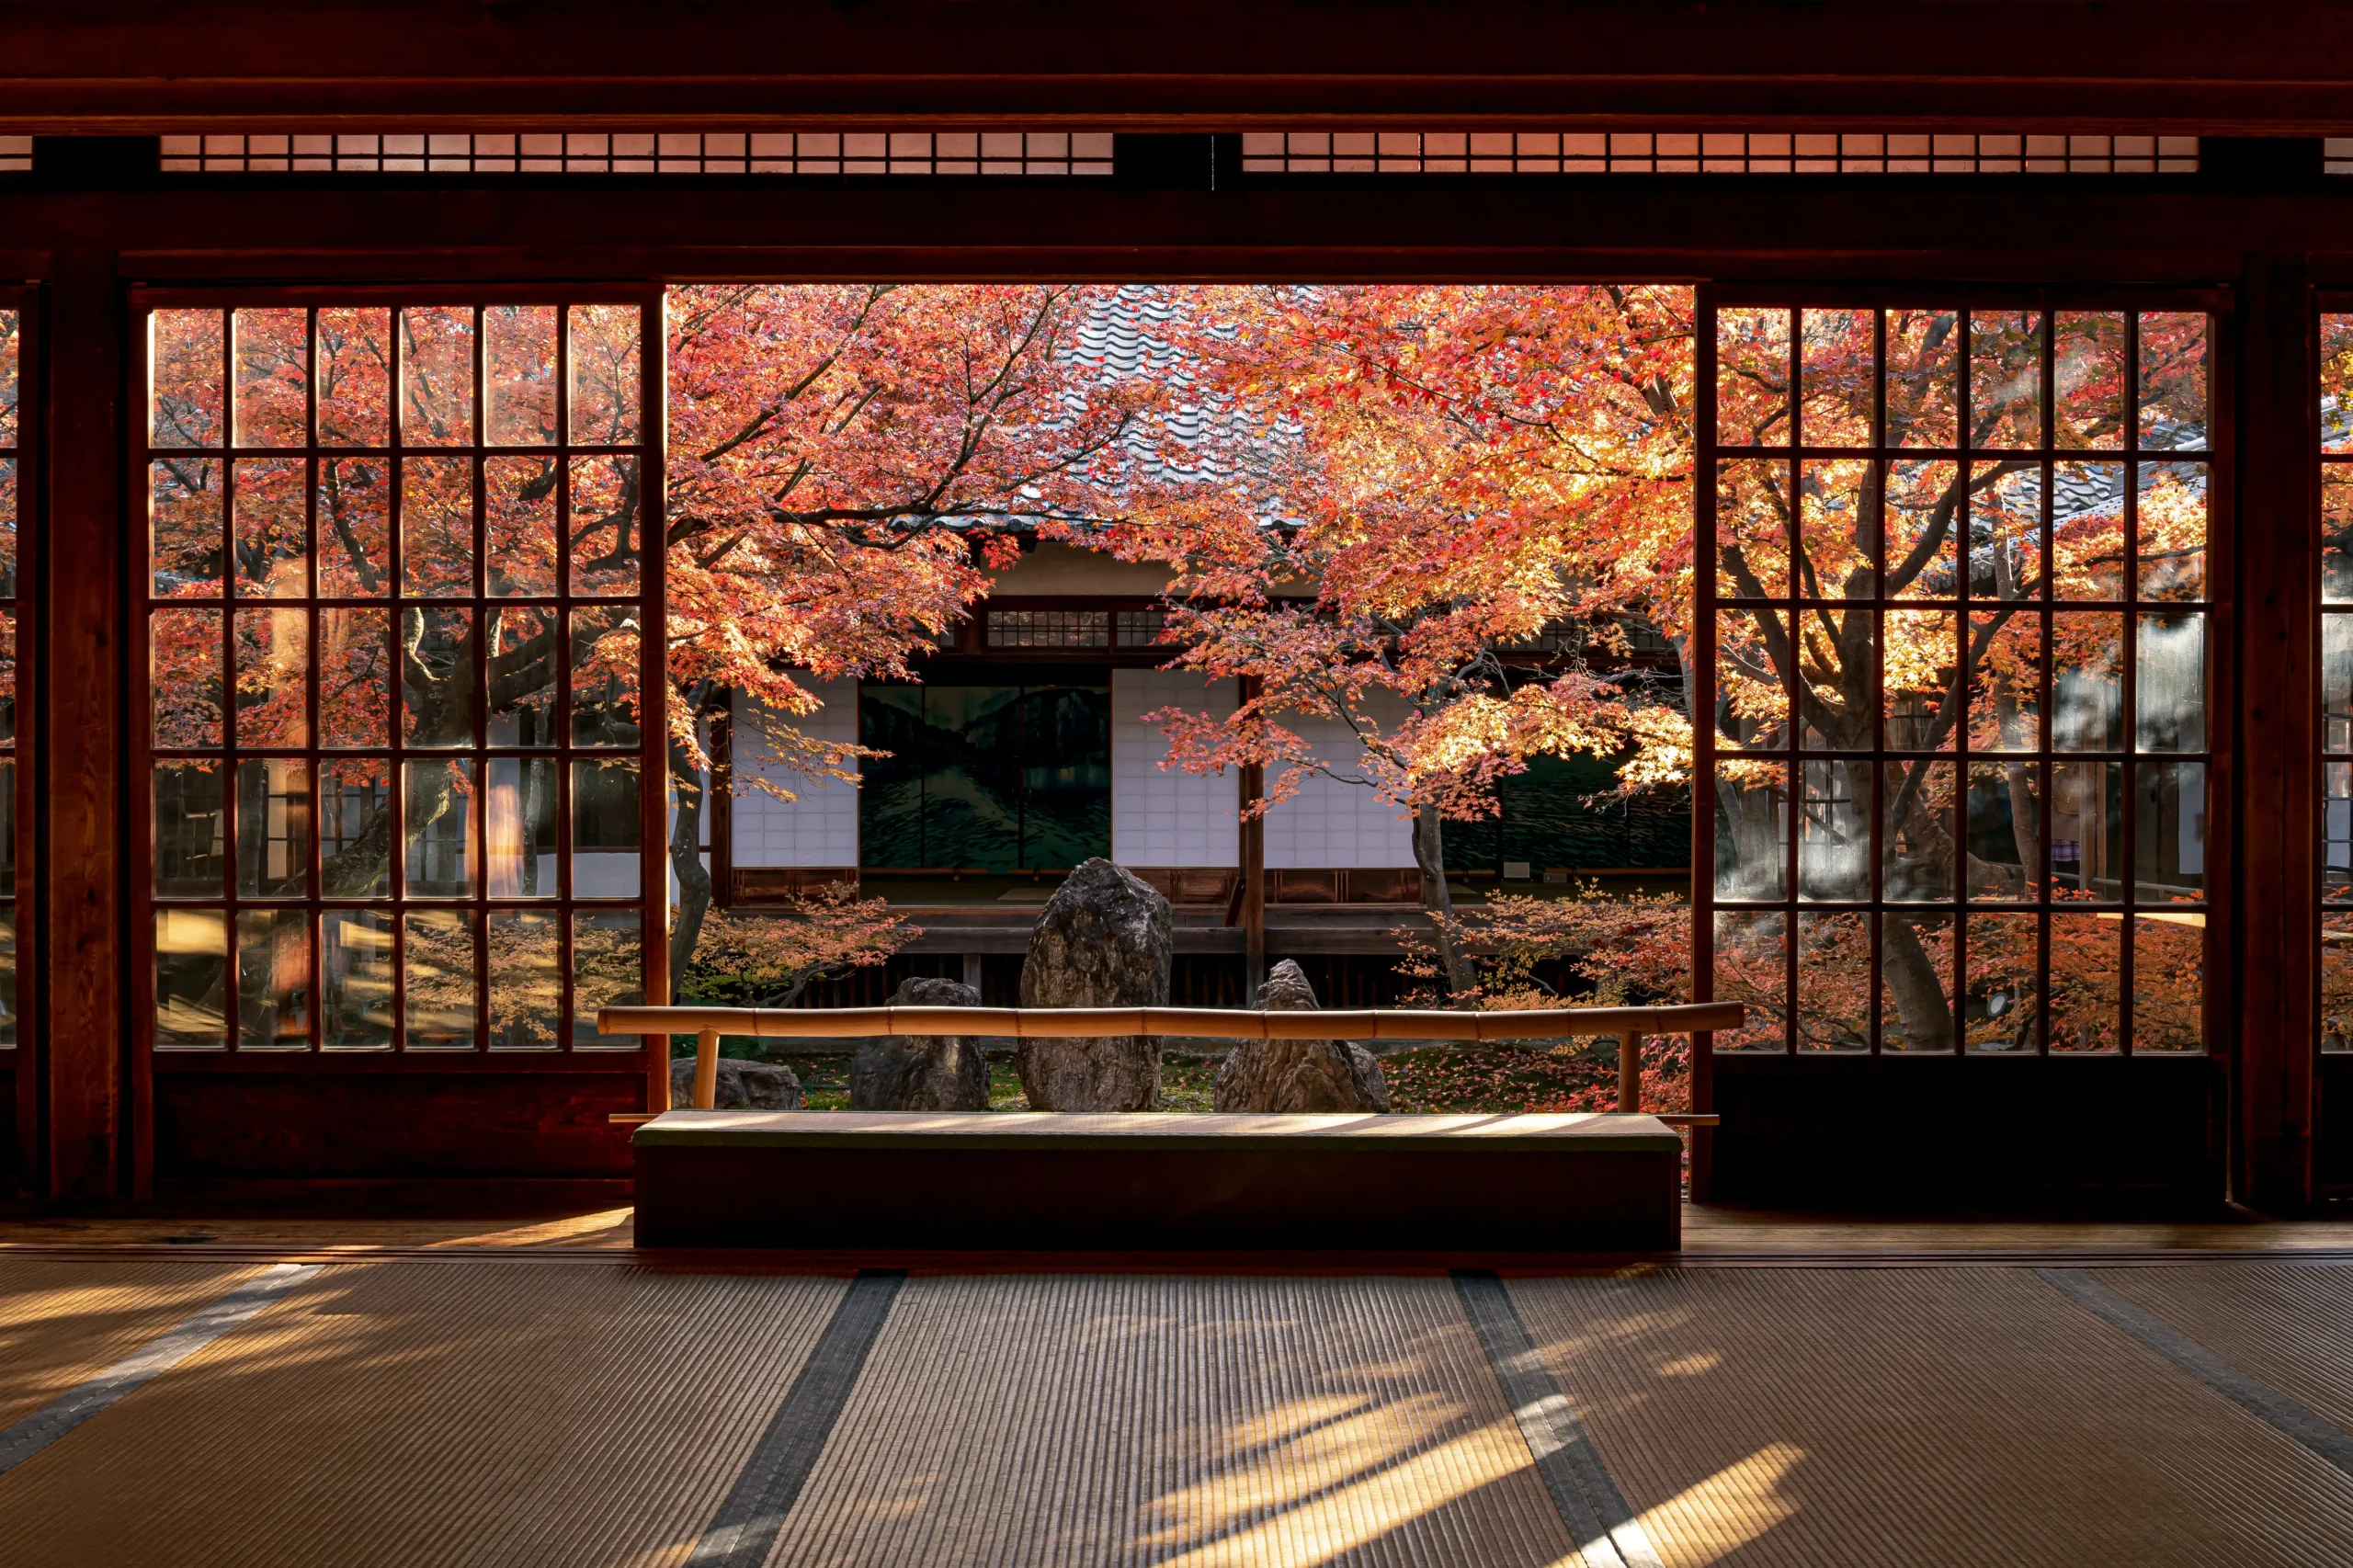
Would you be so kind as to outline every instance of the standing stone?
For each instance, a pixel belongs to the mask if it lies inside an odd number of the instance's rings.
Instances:
[[[1230,1051],[1213,1085],[1213,1107],[1219,1112],[1344,1113],[1389,1113],[1392,1102],[1380,1064],[1370,1052],[1353,1041],[1331,1040],[1270,1040],[1244,1041]],[[1312,986],[1295,961],[1287,960],[1277,962],[1258,990],[1256,1006],[1264,1010],[1302,1011],[1319,1009]]]
[[[801,1086],[795,1074],[783,1064],[722,1057],[717,1064],[714,1109],[796,1110],[802,1107]],[[676,1108],[694,1108],[695,1059],[690,1056],[671,1061],[671,1104]]]
[[[872,1038],[860,1041],[848,1074],[850,1109],[865,1111],[983,1111],[988,1108],[988,1069],[977,1040],[966,1037],[906,1036]],[[970,984],[940,978],[912,977],[903,982],[886,1000],[892,1006],[979,1006],[981,994]]]
[[[1173,954],[1173,920],[1168,902],[1146,883],[1099,857],[1081,863],[1054,892],[1035,926],[1019,986],[1022,1008],[1166,1006]],[[1019,1075],[1032,1108],[1055,1111],[1136,1111],[1153,1108],[1158,1096],[1160,1050],[1156,1037],[1125,1037],[1025,1040],[1017,1058]]]

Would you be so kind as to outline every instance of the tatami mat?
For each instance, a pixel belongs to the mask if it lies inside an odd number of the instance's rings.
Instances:
[[[2353,1434],[2353,1265],[2242,1264],[2088,1270],[2095,1280],[2245,1371]]]
[[[262,1265],[218,1262],[183,1263],[138,1259],[28,1259],[0,1256],[0,1428],[6,1427],[171,1328],[259,1270]]]
[[[1574,1561],[1574,1548],[1446,1278],[927,1278],[910,1281],[769,1562],[780,1565],[1073,1565],[1475,1564],[1487,1568]]]
[[[2029,1269],[1661,1270],[1638,1278],[1514,1281],[1522,1315],[1669,1568],[1720,1562],[1813,1568],[1966,1563],[2091,1568],[2337,1566],[2353,1560],[2353,1480],[2068,1301]]]
[[[845,1289],[844,1280],[668,1274],[616,1265],[487,1259],[462,1265],[383,1265],[334,1268],[0,1479],[0,1565],[651,1565],[680,1562],[740,1468]]]

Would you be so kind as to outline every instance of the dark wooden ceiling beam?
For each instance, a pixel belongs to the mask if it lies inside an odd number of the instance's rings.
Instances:
[[[237,125],[772,124],[821,122],[1080,122],[1142,129],[1313,123],[1475,124],[1896,125],[2052,129],[2105,126],[2306,135],[2353,123],[2353,9],[2319,0],[1184,0],[1121,8],[1079,0],[710,0],[696,5],[585,0],[174,3],[123,0],[0,0],[0,129],[79,133]]]

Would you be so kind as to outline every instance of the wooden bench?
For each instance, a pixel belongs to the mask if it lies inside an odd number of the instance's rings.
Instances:
[[[1739,1004],[1478,1013],[1382,1010],[1297,1012],[1144,1007],[1042,1010],[907,1006],[824,1010],[616,1007],[599,1013],[600,1033],[698,1034],[698,1106],[654,1116],[634,1131],[637,1241],[641,1246],[953,1250],[1328,1250],[1427,1253],[1665,1252],[1678,1245],[1682,1139],[1663,1119],[1638,1113],[1640,1041],[1644,1036],[1738,1028]],[[1619,1035],[1620,1112],[1553,1115],[1286,1115],[717,1111],[710,1108],[721,1033],[767,1038],[948,1035],[1042,1038],[1147,1034],[1220,1039],[1325,1039],[1498,1041]],[[1683,1123],[1712,1123],[1703,1113],[1677,1115]]]

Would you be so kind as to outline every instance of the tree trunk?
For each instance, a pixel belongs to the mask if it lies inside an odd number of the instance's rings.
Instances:
[[[1936,966],[1922,945],[1909,920],[1897,916],[1884,918],[1881,970],[1882,979],[1898,1010],[1908,1051],[1944,1051],[1953,1049],[1951,1006]]]
[[[1412,846],[1420,874],[1423,907],[1432,917],[1436,943],[1449,994],[1459,994],[1469,992],[1476,982],[1457,936],[1449,891],[1446,881],[1441,817],[1434,805],[1417,809],[1413,822]]]
[[[685,975],[699,940],[700,928],[711,903],[712,889],[710,872],[700,855],[700,826],[706,803],[705,784],[682,744],[672,738],[667,748],[670,780],[678,805],[670,840],[671,869],[679,888],[670,938],[670,970],[674,986]],[[696,721],[699,729],[703,716],[702,705],[696,705]]]

